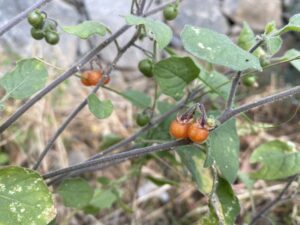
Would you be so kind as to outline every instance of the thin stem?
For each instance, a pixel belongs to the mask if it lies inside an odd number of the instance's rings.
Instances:
[[[95,56],[103,49],[106,47],[118,37],[131,27],[130,25],[124,25],[124,26],[120,28],[117,32],[112,35],[107,39],[99,45],[86,54],[86,55],[68,70],[55,80],[46,87],[37,93],[33,98],[29,100],[24,104],[0,126],[0,134],[3,132],[13,123],[24,113],[45,95],[48,93],[58,85],[65,80],[78,71],[82,66],[88,62]],[[154,9],[143,15],[144,16],[148,16],[156,13],[163,9],[167,5],[163,5],[158,7]]]
[[[141,15],[143,12],[146,1],[147,0],[140,0],[139,8],[138,11],[138,15]]]
[[[198,93],[204,88],[199,88],[190,93],[187,98],[182,100],[175,106],[170,110],[162,115],[152,119],[149,125],[145,127],[144,127],[140,130],[126,139],[123,140],[111,146],[105,150],[101,152],[96,154],[87,160],[92,160],[103,157],[105,155],[123,146],[126,146],[137,138],[142,134],[151,128],[165,120],[167,117],[176,112],[183,107],[190,101],[192,101],[196,98],[198,97]],[[62,175],[56,180],[60,180],[59,181],[63,179],[68,176],[73,176],[73,172],[72,174]],[[106,168],[107,166],[102,167],[103,166],[99,165],[99,169]],[[128,151],[128,150],[129,149],[125,150]],[[56,181],[53,182],[56,183]]]
[[[65,168],[50,172],[44,175],[43,176],[44,179],[48,179],[52,177],[59,176],[57,175],[73,172],[79,170],[79,169],[92,168],[102,163],[106,163],[117,160],[125,159],[129,159],[145,155],[154,152],[170,149],[174,147],[186,145],[189,145],[191,142],[188,140],[175,140],[177,141],[173,141],[158,145],[155,145],[147,147],[135,149],[125,152],[119,153],[93,160],[78,164]]]
[[[181,101],[175,106],[170,110],[162,115],[152,119],[150,123],[146,126],[141,129],[137,132],[126,139],[123,140],[111,146],[105,150],[101,152],[96,154],[89,159],[90,160],[102,157],[102,156],[107,154],[115,150],[116,149],[127,145],[133,141],[143,133],[150,129],[151,128],[165,120],[168,117],[186,105],[186,103],[193,100],[202,89],[196,89],[185,99]]]
[[[51,138],[39,157],[36,163],[33,168],[33,169],[37,169],[41,162],[44,158],[62,132],[64,131],[69,124],[77,115],[87,104],[88,102],[86,97],[75,109],[66,119],[55,133],[53,137]],[[119,51],[116,57],[106,72],[108,76],[114,68],[116,64],[124,53],[125,53],[130,46],[135,42],[138,37],[138,31],[129,42],[121,49]],[[96,93],[101,86],[103,86],[105,78],[103,77],[90,94],[95,93]]]
[[[151,113],[150,118],[153,118],[154,115],[157,102],[158,85],[156,82],[155,85],[154,89],[156,90],[154,90],[153,103],[151,109]]]
[[[234,102],[234,99],[236,95],[237,89],[241,76],[242,71],[238,71],[232,82],[232,83],[229,95],[227,102],[226,108],[225,111],[231,110]],[[262,37],[249,51],[249,53],[252,53],[263,44],[264,40]]]
[[[248,111],[254,108],[264,105],[269,104],[274,102],[283,100],[284,99],[289,98],[295,95],[300,94],[300,86],[297,86],[292,88],[275,94],[262,98],[259,100],[252,103],[246,104],[238,107],[232,110],[227,111],[222,114],[218,119],[221,124],[233,117],[237,115]]]
[[[173,1],[169,1],[163,4],[162,4],[154,9],[149,11],[149,12],[144,13],[143,16],[145,17],[156,13],[162,10],[168,6],[169,4],[176,3],[176,0],[171,0]]]
[[[255,216],[252,220],[250,224],[251,225],[255,225],[261,217],[269,211],[274,207],[276,206],[276,204],[282,200],[283,196],[287,191],[288,189],[296,178],[298,177],[298,175],[294,175],[296,176],[291,177],[288,182],[276,198],[268,204],[256,215]]]
[[[0,133],[4,132],[9,126],[13,123],[24,113],[32,106],[44,96],[54,89],[57,86],[72,75],[78,71],[82,66],[88,62],[100,51],[106,47],[112,42],[119,36],[125,32],[126,30],[130,28],[130,26],[129,25],[125,25],[103,42],[95,48],[93,49],[89,52],[80,60],[76,63],[59,77],[53,81],[46,87],[40,91],[33,97],[24,104],[0,126]]]
[[[51,1],[52,0],[39,0],[39,1],[35,3],[25,10],[20,13],[10,20],[0,28],[0,36],[1,36],[6,32],[8,31],[20,22],[32,11],[38,8],[39,8],[47,3]]]
[[[140,50],[148,57],[153,57],[153,53],[150,51],[149,51],[142,47],[136,44],[133,45],[133,46]]]

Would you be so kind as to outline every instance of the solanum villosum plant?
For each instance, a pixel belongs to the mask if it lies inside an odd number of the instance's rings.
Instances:
[[[0,101],[1,111],[6,110],[6,102],[10,99],[24,100],[23,104],[7,118],[1,118],[0,135],[4,132],[41,99],[48,95],[64,81],[73,76],[78,78],[78,88],[85,86],[90,90],[85,99],[70,112],[36,158],[36,162],[29,168],[17,166],[4,166],[0,168],[0,224],[11,225],[22,224],[35,225],[54,224],[57,211],[53,202],[53,194],[58,193],[64,205],[88,213],[96,213],[117,203],[119,207],[125,208],[120,187],[125,179],[113,180],[103,177],[97,179],[103,188],[92,187],[89,182],[77,176],[85,173],[100,170],[127,160],[159,152],[173,151],[167,156],[175,158],[174,153],[180,158],[181,165],[189,171],[198,190],[207,197],[208,208],[206,215],[199,220],[201,225],[233,225],[240,212],[240,204],[231,186],[238,178],[240,145],[236,124],[236,117],[252,109],[289,98],[300,94],[300,86],[290,87],[253,101],[242,104],[235,97],[241,83],[251,89],[257,82],[255,74],[280,63],[292,62],[299,68],[300,52],[292,48],[280,57],[274,57],[282,45],[282,35],[288,32],[300,32],[300,14],[292,16],[284,27],[277,28],[273,22],[266,24],[264,33],[255,36],[249,25],[245,23],[236,44],[227,36],[206,28],[186,24],[180,34],[180,39],[185,52],[177,55],[169,46],[173,36],[172,30],[166,23],[152,18],[153,14],[162,13],[165,20],[174,20],[180,12],[180,0],[175,0],[156,5],[150,0],[132,0],[131,13],[123,16],[125,24],[112,34],[109,28],[99,21],[86,20],[79,24],[59,27],[54,17],[49,19],[41,7],[47,3],[56,4],[50,0],[40,0],[0,28],[0,35],[4,34],[22,20],[27,18],[32,37],[37,40],[45,39],[48,44],[53,45],[59,43],[61,35],[74,35],[86,42],[93,35],[99,35],[104,40],[92,49],[59,76],[47,84],[48,76],[48,65],[34,56],[18,61],[14,69],[1,75],[0,86],[5,92]],[[80,163],[56,170],[43,173],[39,172],[39,167],[59,137],[78,116],[80,111],[87,107],[94,116],[102,120],[109,117],[117,106],[112,100],[98,97],[97,92],[102,88],[117,93],[139,109],[139,115],[135,116],[140,129],[123,140],[113,136],[103,150]],[[250,174],[244,174],[239,178],[244,181],[289,179],[286,185],[274,200],[245,223],[253,225],[281,199],[300,172],[300,154],[291,143],[276,140],[260,144],[251,155],[250,163],[257,163],[261,166]],[[145,53],[145,58],[136,65],[144,79],[155,84],[154,96],[150,96],[135,90],[120,92],[111,87],[109,81],[119,77],[109,77],[116,65],[130,47]],[[117,48],[117,54],[104,71],[96,55],[107,46],[115,44]],[[135,31],[130,40],[121,47],[117,39],[130,29]],[[136,43],[138,39],[152,41],[153,47],[151,51]],[[124,177],[135,176],[141,168],[140,164],[132,168]],[[86,70],[85,65],[93,61],[99,62],[99,67]],[[172,181],[150,178],[153,182],[173,185]],[[227,68],[232,72],[225,75],[220,72],[219,68]],[[155,157],[164,157],[158,153]]]

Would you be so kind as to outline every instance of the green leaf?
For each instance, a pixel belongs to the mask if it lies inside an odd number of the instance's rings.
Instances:
[[[267,35],[274,34],[277,30],[275,21],[271,21],[273,22],[269,22],[265,27],[264,34]]]
[[[205,89],[207,89],[218,95],[222,97],[226,100],[228,98],[230,90],[231,84],[230,80],[224,75],[220,73],[217,71],[211,71],[209,72],[202,69],[201,68],[201,72],[199,78],[202,82],[207,88]]]
[[[18,61],[16,66],[13,71],[6,73],[0,80],[0,85],[6,90],[6,94],[13,98],[18,99],[23,99],[29,97],[45,86],[47,79],[47,71],[42,62],[33,58],[25,59]]]
[[[77,208],[82,208],[87,205],[88,205],[93,196],[93,190],[90,186],[87,181],[86,181],[81,178],[73,178],[71,179],[65,180],[65,181],[61,183],[58,189],[58,194],[62,197],[64,205],[68,207]]]
[[[104,136],[104,137],[101,144],[100,149],[101,150],[107,149],[109,147],[121,141],[123,138],[117,135],[111,134],[109,135]]]
[[[9,166],[0,168],[0,224],[6,225],[29,224],[44,225],[49,223],[56,216],[56,212],[52,198],[51,192],[48,189],[41,176],[36,172],[25,168]]]
[[[150,175],[147,175],[146,178],[156,185],[158,186],[162,186],[167,184],[171,185],[175,185],[179,184],[175,181],[164,178],[155,177]]]
[[[293,16],[289,19],[289,23],[285,26],[279,30],[279,34],[282,34],[287,32],[292,31],[300,32],[300,14],[297,14]]]
[[[151,98],[142,92],[134,90],[128,90],[126,91],[121,93],[123,97],[127,99],[132,102],[135,106],[143,109],[149,107],[151,103]]]
[[[54,219],[49,223],[46,225],[56,225],[56,218]]]
[[[97,34],[101,36],[103,36],[108,32],[110,32],[110,30],[104,25],[96,21],[89,21],[87,20],[77,25],[71,26],[63,26],[62,28],[65,32],[76,36],[82,39],[86,39],[95,34]]]
[[[181,38],[185,49],[192,54],[199,58],[214,64],[222,65],[236,70],[241,71],[248,69],[262,70],[258,58],[242,49],[236,45],[226,36],[215,32],[206,28],[199,28],[187,25],[186,25],[181,34]]]
[[[201,224],[204,225],[217,225],[222,224],[227,225],[231,225],[235,224],[236,217],[237,217],[240,211],[239,201],[238,200],[236,196],[235,196],[230,184],[225,180],[221,178],[220,177],[217,186],[216,193],[212,195],[213,200],[215,203],[214,205],[210,207],[210,212],[208,216],[203,219]]]
[[[194,62],[190,57],[171,57],[160,61],[154,65],[153,70],[154,75],[157,82],[163,93],[169,96],[171,96],[177,99],[181,98],[183,95],[185,86],[195,79],[199,74],[200,70],[199,69]]]
[[[254,33],[248,24],[249,23],[244,22],[243,24],[243,28],[238,38],[237,45],[243,49],[247,51],[248,50],[256,43],[255,39],[255,35]]]
[[[213,181],[212,175],[210,169],[206,168],[203,167],[203,166],[205,159],[205,155],[202,150],[194,146],[184,146],[176,148],[176,150],[180,157],[183,163],[187,168],[190,172],[197,185],[200,192],[204,194],[208,194],[212,191]]]
[[[255,181],[250,178],[248,174],[241,172],[238,173],[238,178],[244,183],[248,190],[251,190],[255,182]]]
[[[9,162],[9,158],[7,154],[5,153],[1,153],[0,151],[0,165],[1,165],[5,164]]]
[[[93,197],[91,201],[90,200],[90,205],[96,208],[100,209],[111,208],[112,204],[115,203],[118,198],[115,193],[114,194],[112,190],[108,190],[96,189]]]
[[[159,21],[149,18],[139,17],[131,15],[129,15],[124,17],[128,25],[144,25],[146,29],[146,32],[150,35],[156,40],[159,47],[161,49],[165,48],[170,42],[172,38],[172,31],[169,26]]]
[[[113,106],[111,100],[107,100],[101,101],[99,100],[96,94],[90,94],[88,97],[88,102],[89,110],[99,119],[103,119],[109,117],[113,111]]]
[[[277,53],[280,49],[282,45],[282,40],[280,36],[269,36],[271,37],[266,37],[265,39],[265,43],[267,47],[267,51],[268,55],[272,56],[273,55]]]
[[[96,180],[103,185],[107,186],[108,185],[111,183],[111,180],[108,178],[104,176],[100,177]]]
[[[243,24],[243,28],[238,38],[237,45],[243,49],[247,51],[256,44],[256,40],[254,32],[252,30],[248,24],[249,23],[244,22]],[[259,48],[255,50],[253,54],[257,57],[259,57],[264,54],[264,51],[261,49],[263,48]]]
[[[173,108],[174,106],[174,104],[170,104],[169,102],[165,101],[157,101],[157,108],[160,114],[163,114],[167,112]]]
[[[263,144],[256,148],[251,156],[250,161],[252,163],[258,163],[262,166],[255,172],[250,174],[250,178],[256,179],[275,180],[285,178],[296,174],[300,172],[300,152],[296,151],[295,145],[289,142],[285,142],[277,140],[271,141]]]
[[[208,150],[207,159],[205,166],[210,166],[214,160],[216,165],[219,170],[221,174],[227,181],[231,183],[235,181],[237,174],[239,166],[239,138],[237,134],[236,127],[235,119],[231,119],[218,127],[218,128],[214,130],[210,133],[208,145],[209,146]]]
[[[293,60],[292,59],[297,58],[295,57],[299,57],[300,58],[300,51],[299,51],[295,49],[291,49],[286,52],[285,53],[282,60],[288,60],[292,60],[293,61],[289,62],[299,71],[300,71],[300,59],[297,60]]]

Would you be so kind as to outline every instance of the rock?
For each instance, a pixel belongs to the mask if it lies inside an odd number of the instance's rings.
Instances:
[[[4,34],[1,38],[1,42],[5,44],[11,51],[15,52],[22,57],[27,57],[38,56],[46,59],[55,59],[59,66],[67,66],[73,63],[75,58],[77,38],[73,36],[63,34],[65,33],[60,32],[60,42],[55,46],[50,46],[43,40],[37,41],[31,38],[30,32],[31,26],[28,24],[26,18],[23,21]],[[72,24],[79,19],[79,16],[74,8],[63,2],[56,0],[48,4],[44,7],[42,9],[46,11],[48,16],[58,21],[59,25],[67,25]],[[25,1],[21,0],[17,0],[13,2],[0,1],[0,7],[1,11],[0,16],[0,21],[3,21],[0,26],[37,1],[33,0]]]
[[[228,33],[229,27],[226,18],[222,14],[220,9],[218,0],[187,0],[189,1],[184,1],[180,4],[179,15],[175,20],[170,22],[170,23],[175,30],[178,35],[186,24],[195,26],[208,28],[221,33]],[[172,41],[172,43],[175,47],[179,48],[183,47],[179,36],[175,35]]]
[[[224,0],[223,5],[223,12],[231,19],[236,23],[241,24],[246,20],[250,26],[254,29],[259,31],[263,31],[266,24],[271,21],[275,21],[278,27],[282,25],[281,17],[282,15],[281,0],[271,0],[273,1],[267,0]]]
[[[200,27],[206,27],[221,33],[227,33],[228,29],[228,24],[226,18],[222,15],[219,4],[219,0],[190,0],[184,1],[180,4],[180,12],[178,17],[174,21],[174,25],[176,29],[180,31],[183,29],[184,25],[188,24]]]
[[[113,33],[126,24],[123,16],[130,14],[131,1],[118,0],[114,0],[112,5],[112,0],[85,0],[86,7],[89,14],[92,20],[95,20],[100,22],[107,26]],[[134,48],[130,48],[124,55],[118,63],[118,66],[125,67],[132,67],[136,68],[138,62],[142,59],[146,57],[142,52]],[[115,57],[117,53],[115,45],[111,43],[111,45],[105,48],[100,54],[102,57],[111,62]],[[133,35],[137,29],[131,28],[118,38],[118,41],[121,46],[127,43]],[[152,50],[151,42],[146,40],[141,45],[148,50]]]

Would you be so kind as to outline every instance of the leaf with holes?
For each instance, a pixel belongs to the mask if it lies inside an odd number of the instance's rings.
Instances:
[[[171,57],[160,61],[154,65],[153,69],[154,77],[157,82],[163,93],[176,99],[180,99],[183,95],[185,87],[192,81],[198,77],[200,70],[196,65],[193,60],[189,57]]]
[[[204,194],[208,194],[212,191],[213,181],[211,170],[207,168],[204,168],[203,166],[205,159],[205,155],[198,147],[192,146],[182,146],[184,147],[180,147],[176,148],[176,151],[179,155],[183,163],[188,169],[192,175],[193,178],[197,185],[200,192]]]
[[[0,84],[6,91],[6,95],[13,98],[18,99],[23,99],[31,96],[38,91],[44,87],[46,83],[48,74],[44,64],[40,61],[31,57],[30,59],[25,59],[18,61],[16,66],[13,71],[6,73],[0,80]]]
[[[109,100],[100,101],[96,95],[97,94],[92,94],[88,96],[88,105],[91,112],[99,119],[103,119],[109,117],[113,111],[113,106],[111,101]]]
[[[36,172],[25,168],[10,166],[8,167],[2,167],[0,170],[0,224],[10,225],[23,224],[30,224],[43,225],[47,224],[55,218],[56,212],[52,198],[51,192],[48,189],[41,176]]]
[[[96,34],[100,36],[104,36],[107,32],[111,33],[109,29],[104,25],[96,21],[89,21],[87,20],[77,25],[71,26],[63,26],[62,28],[65,32],[76,36],[82,39],[86,39],[90,37],[91,36]]]
[[[250,161],[252,163],[259,163],[261,166],[257,171],[250,174],[250,178],[256,179],[275,180],[284,178],[300,173],[300,152],[297,151],[294,144],[289,142],[285,142],[277,140],[268,142],[261,145],[256,148],[251,156]]]
[[[169,26],[159,21],[149,18],[139,17],[131,15],[129,15],[124,17],[128,25],[144,25],[147,33],[151,36],[156,40],[159,47],[161,49],[165,48],[170,42],[172,38],[172,31]]]
[[[185,49],[192,54],[199,58],[214,64],[222,65],[236,70],[241,71],[248,69],[262,70],[258,58],[234,44],[227,36],[218,33],[206,28],[200,28],[186,25],[183,30],[181,34],[181,38]]]
[[[58,192],[61,197],[62,197],[64,205],[68,207],[77,208],[82,208],[87,205],[88,205],[93,196],[94,191],[92,187],[88,184],[88,182],[81,178],[71,178],[73,179],[68,179],[62,182],[58,188]]]

